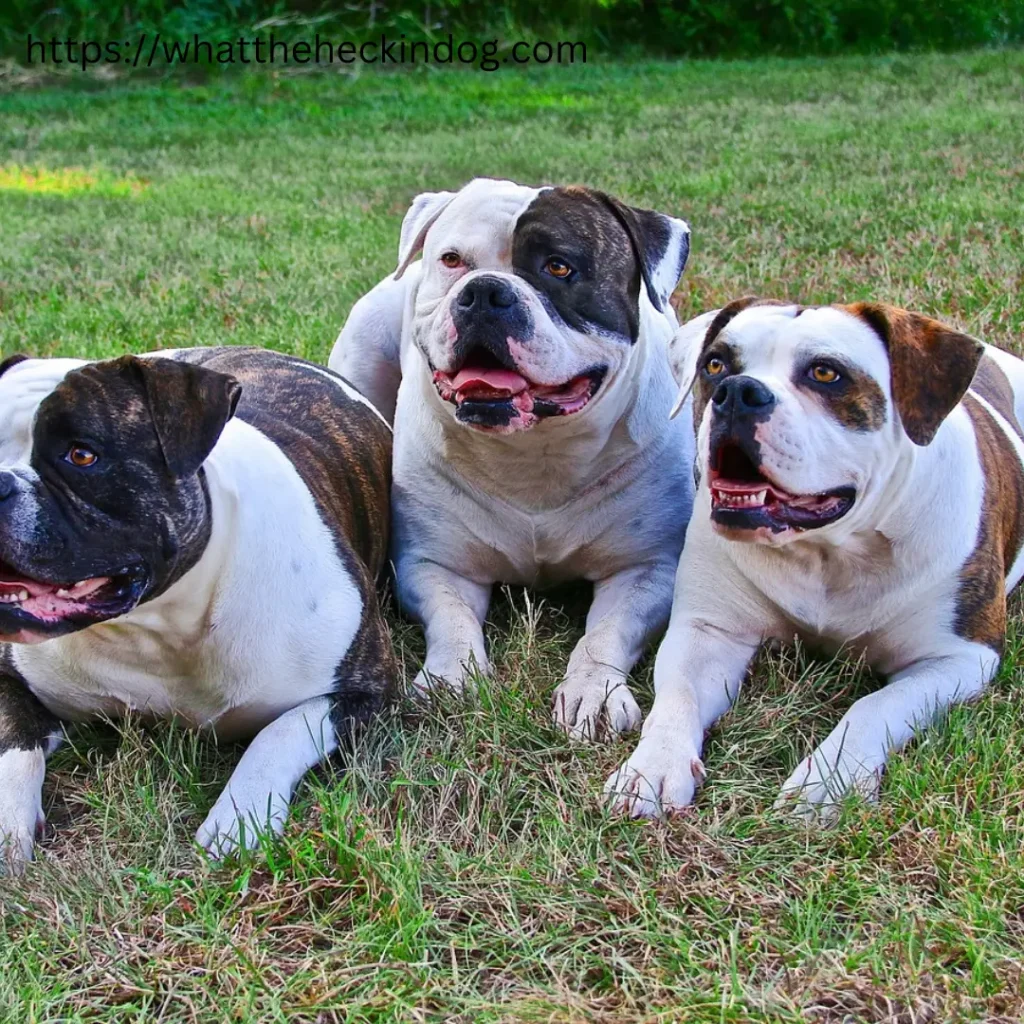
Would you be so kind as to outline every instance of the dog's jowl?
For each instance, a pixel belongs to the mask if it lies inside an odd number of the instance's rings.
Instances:
[[[330,362],[395,417],[394,552],[399,599],[426,627],[427,658],[416,685],[427,688],[440,679],[459,686],[471,665],[487,670],[482,627],[494,583],[542,585],[583,578],[595,585],[586,631],[555,694],[555,720],[577,737],[634,728],[640,713],[625,680],[648,640],[667,621],[675,567],[691,505],[692,436],[681,423],[667,420],[675,392],[665,353],[676,323],[668,301],[687,260],[689,233],[686,223],[582,187],[532,188],[505,181],[477,179],[457,193],[428,193],[416,199],[402,224],[398,270],[356,304]]]
[[[153,717],[172,717],[227,737],[255,736],[197,836],[214,855],[251,843],[261,830],[282,828],[292,792],[302,775],[380,707],[392,688],[394,668],[389,639],[376,602],[375,577],[386,558],[391,444],[389,427],[365,399],[336,375],[299,360],[252,348],[186,350],[105,361],[10,359],[0,367],[0,642],[0,828],[13,866],[30,857],[41,810],[44,759],[61,737],[61,722],[134,711]]]
[[[1024,362],[920,314],[875,304],[811,308],[747,298],[693,320],[678,331],[670,351],[682,398],[693,388],[700,486],[679,573],[671,623],[655,664],[656,700],[637,749],[606,786],[612,804],[634,815],[655,815],[688,805],[705,772],[700,759],[704,732],[734,702],[752,657],[762,640],[799,638],[824,651],[848,650],[888,678],[887,685],[856,701],[817,749],[801,762],[783,787],[778,803],[810,818],[832,815],[847,792],[875,796],[888,756],[951,704],[978,696],[996,671],[1004,640],[1007,594],[1022,576]]]

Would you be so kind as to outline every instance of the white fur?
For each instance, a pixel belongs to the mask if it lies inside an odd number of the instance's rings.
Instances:
[[[542,586],[579,578],[593,581],[596,592],[584,636],[570,659],[567,676],[555,695],[555,720],[576,737],[593,737],[603,710],[611,732],[627,731],[639,723],[639,711],[625,680],[647,642],[666,620],[674,570],[691,502],[692,435],[684,422],[667,423],[674,392],[665,349],[676,324],[671,308],[659,314],[640,285],[640,339],[632,346],[622,339],[575,331],[556,321],[511,265],[512,236],[518,218],[543,190],[504,181],[476,179],[455,195],[418,199],[403,224],[400,272],[420,247],[424,260],[382,282],[356,305],[329,362],[384,408],[395,407],[393,556],[400,602],[426,625],[427,658],[414,685],[425,689],[439,680],[460,686],[472,666],[488,671],[482,627],[494,582]],[[531,311],[536,330],[534,341],[517,349],[517,364],[533,382],[562,383],[600,361],[610,367],[604,386],[585,409],[573,415],[542,421],[528,430],[501,436],[479,432],[458,422],[432,383],[428,354],[435,367],[451,369],[451,301],[468,283],[483,272],[505,279]],[[465,266],[449,270],[439,259],[448,250],[459,252]],[[395,384],[394,351],[400,352],[401,370],[397,402],[387,390]],[[665,272],[659,273],[659,287],[668,287]]]
[[[873,795],[888,755],[951,703],[978,695],[994,673],[999,659],[991,648],[962,638],[952,631],[960,570],[976,545],[985,485],[972,424],[963,406],[955,407],[927,448],[912,444],[892,412],[887,351],[877,335],[856,316],[834,309],[807,310],[794,319],[795,307],[753,306],[735,316],[723,335],[742,354],[743,372],[769,385],[780,401],[759,434],[765,471],[791,493],[816,493],[849,484],[857,486],[857,502],[846,516],[821,529],[748,543],[727,539],[713,528],[708,483],[701,485],[678,573],[671,622],[655,662],[655,702],[633,755],[607,780],[606,793],[611,806],[636,816],[656,816],[689,805],[704,772],[700,759],[704,733],[735,701],[752,657],[764,639],[800,636],[815,647],[863,654],[868,664],[890,677],[887,686],[857,701],[818,749],[799,766],[783,787],[779,803],[806,817],[829,816],[847,791]],[[794,367],[830,353],[843,356],[874,377],[888,399],[887,420],[880,430],[857,432],[845,427],[823,410],[816,398],[793,385]],[[683,395],[693,383],[697,353],[715,310],[680,328],[673,345],[672,363]],[[1024,363],[989,348],[1016,388],[1018,417],[1024,413]],[[707,465],[710,408],[701,416],[697,465]],[[1024,448],[1009,425],[996,416],[1022,458]],[[1015,583],[1021,568],[1015,564],[1007,583]]]
[[[42,826],[44,818],[41,798],[45,769],[45,752],[41,749],[24,750],[13,748],[0,754],[0,870],[18,874],[25,862],[31,860],[36,832]]]
[[[268,833],[278,834],[283,830],[291,797],[300,780],[307,772],[337,749],[338,741],[330,719],[330,700],[325,697],[318,697],[303,703],[280,716],[260,732],[246,750],[225,788],[196,834],[196,841],[215,857],[226,857],[240,848],[254,848],[260,835]]]

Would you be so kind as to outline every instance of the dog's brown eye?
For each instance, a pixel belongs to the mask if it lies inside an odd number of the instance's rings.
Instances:
[[[440,259],[443,265],[450,269],[458,268],[463,262],[461,257],[457,252],[451,251],[447,251],[441,255]]]
[[[828,384],[835,383],[840,377],[839,373],[832,367],[826,364],[815,364],[810,368],[809,375],[813,381],[823,384]]]
[[[87,448],[80,446],[72,446],[65,455],[65,460],[78,468],[86,468],[95,464],[98,458],[96,454]]]
[[[705,365],[705,369],[708,374],[712,376],[717,376],[724,372],[726,368],[725,362],[721,359],[717,357],[711,357]]]
[[[546,262],[544,266],[544,270],[553,277],[560,279],[564,279],[570,276],[572,272],[572,267],[564,261],[558,258],[553,257]]]

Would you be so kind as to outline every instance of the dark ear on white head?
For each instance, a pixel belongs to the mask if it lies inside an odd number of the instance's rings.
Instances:
[[[9,369],[20,362],[26,361],[30,358],[25,354],[17,353],[3,359],[0,363],[0,377]]]
[[[604,196],[630,237],[650,300],[659,313],[669,309],[669,299],[677,285],[687,262],[690,245],[690,230],[686,221],[650,210],[628,206],[613,197]]]
[[[416,196],[405,216],[401,228],[397,269],[394,275],[395,280],[401,278],[407,268],[423,249],[427,232],[450,202],[455,198],[456,193],[444,191],[422,193]]]
[[[980,341],[925,315],[886,305],[861,302],[840,308],[865,321],[880,337],[888,349],[892,396],[903,427],[910,440],[921,447],[931,442],[943,421],[961,400],[972,382],[985,348]]]

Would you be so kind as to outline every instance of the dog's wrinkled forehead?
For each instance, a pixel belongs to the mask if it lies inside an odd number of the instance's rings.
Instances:
[[[424,252],[426,258],[436,257],[451,247],[468,257],[494,265],[511,265],[512,238],[518,218],[537,197],[542,190],[512,182],[487,179],[475,179],[451,197],[425,236]]]
[[[108,361],[84,365],[69,372],[40,404],[35,425],[37,440],[46,435],[59,435],[63,438],[95,442],[117,441],[141,456],[147,447],[157,453],[157,442],[147,404],[142,381],[129,373],[113,369],[122,361]]]
[[[887,391],[889,374],[889,357],[883,341],[867,323],[846,311],[833,307],[810,307],[785,303],[761,302],[712,321],[705,336],[703,348],[724,347],[734,352],[736,362],[748,374],[782,374],[788,377],[799,364],[812,359],[833,359],[871,376]]]

